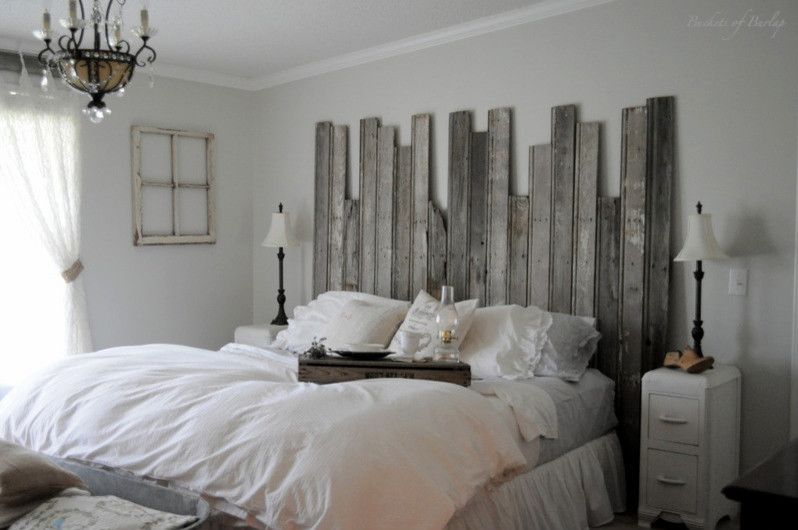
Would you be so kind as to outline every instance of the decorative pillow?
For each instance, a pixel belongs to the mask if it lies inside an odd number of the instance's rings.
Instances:
[[[0,440],[0,507],[15,507],[35,501],[49,498],[68,488],[87,488],[79,477],[59,467],[53,463],[45,456],[17,445]]]
[[[496,306],[476,309],[470,331],[461,348],[461,359],[471,365],[471,371],[474,376],[484,378],[494,378],[499,377],[514,379],[533,377],[533,371],[541,357],[547,338],[546,333],[552,321],[550,313],[533,306],[525,308],[517,305],[510,306]]]
[[[15,522],[9,529],[14,530],[43,530],[62,529],[103,530],[113,529],[118,530],[171,530],[183,528],[199,520],[196,516],[176,515],[144,507],[113,496],[60,496],[45,502],[32,511]]]
[[[601,337],[600,333],[595,328],[595,318],[587,317],[582,317],[559,313],[551,313],[552,319],[552,324],[548,331],[548,339],[544,347],[542,356],[534,371],[535,375],[542,376],[555,376],[567,381],[578,382],[584,373]]]
[[[424,356],[433,354],[438,334],[435,318],[439,301],[422,289],[417,296],[400,327],[399,331],[408,331],[418,333],[423,336],[420,342],[419,354]],[[474,313],[479,303],[477,299],[455,302],[455,307],[458,313],[458,327],[455,333],[455,343],[459,347],[468,334],[472,324]],[[393,351],[402,351],[398,338],[394,337],[389,347]]]
[[[273,347],[298,353],[303,353],[309,348],[314,338],[320,339],[325,337],[326,326],[330,320],[338,315],[345,304],[352,300],[362,300],[370,303],[392,307],[401,307],[406,312],[410,306],[409,302],[396,300],[358,292],[338,291],[330,291],[320,295],[306,306],[298,306],[294,309],[293,318],[289,319],[288,328],[280,332],[273,343]]]
[[[384,349],[408,312],[403,305],[387,304],[377,304],[361,300],[351,300],[346,303],[338,314],[327,323],[323,334],[326,338],[325,344],[332,349],[345,349],[351,344],[374,344]]]

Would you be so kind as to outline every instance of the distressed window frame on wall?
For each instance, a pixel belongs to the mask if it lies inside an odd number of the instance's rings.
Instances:
[[[215,216],[215,190],[214,159],[215,135],[207,132],[198,132],[143,126],[131,126],[132,151],[132,159],[134,238],[134,246],[197,244],[216,244]],[[143,190],[148,187],[155,188],[171,188],[171,233],[146,233],[143,217],[144,209]],[[142,148],[142,139],[143,135],[156,135],[167,136],[170,140],[170,159],[169,178],[162,180],[153,179],[151,175],[142,175],[142,157],[147,155]],[[207,229],[206,233],[185,233],[181,230],[180,207],[180,191],[191,190],[205,190],[207,194]],[[181,138],[198,139],[205,141],[205,178],[203,183],[193,182],[181,182],[178,160],[178,144]]]

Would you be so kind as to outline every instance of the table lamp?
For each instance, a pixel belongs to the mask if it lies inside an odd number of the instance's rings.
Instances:
[[[291,234],[290,217],[288,213],[283,211],[283,204],[279,203],[278,212],[272,213],[271,225],[268,233],[262,244],[263,247],[274,248],[278,248],[277,254],[279,265],[279,284],[277,300],[279,309],[277,315],[270,324],[284,326],[288,324],[288,320],[285,312],[284,305],[286,300],[283,282],[284,281],[283,262],[285,256],[284,247],[292,247],[297,245]]]
[[[696,207],[698,213],[689,215],[687,236],[683,248],[673,260],[677,262],[688,261],[696,261],[694,276],[696,283],[695,318],[693,322],[692,337],[694,342],[693,349],[699,357],[703,357],[701,346],[701,341],[704,335],[701,317],[701,302],[702,292],[701,287],[704,274],[702,267],[702,260],[722,260],[728,258],[718,244],[714,235],[711,222],[711,215],[702,213],[702,205],[699,201]]]

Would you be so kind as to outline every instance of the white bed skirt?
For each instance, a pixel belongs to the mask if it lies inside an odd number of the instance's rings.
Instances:
[[[511,480],[494,489],[484,491],[476,495],[463,510],[457,513],[447,526],[447,530],[481,530],[489,528],[505,530],[577,530],[606,524],[613,520],[614,514],[625,511],[625,494],[624,471],[620,443],[615,433],[611,432]]]

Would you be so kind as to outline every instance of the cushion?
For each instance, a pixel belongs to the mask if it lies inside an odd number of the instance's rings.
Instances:
[[[543,349],[542,355],[534,370],[535,375],[542,376],[554,376],[569,381],[579,381],[586,369],[590,360],[597,348],[601,335],[595,328],[595,318],[575,316],[561,313],[551,313],[552,319],[552,324],[547,333],[548,339]]]
[[[87,488],[79,477],[59,467],[53,463],[45,456],[16,445],[0,440],[0,507],[14,507],[35,501],[49,498],[68,488]]]
[[[319,339],[325,336],[326,327],[328,322],[339,314],[344,305],[350,300],[361,300],[375,304],[396,307],[403,307],[405,312],[410,306],[409,302],[396,300],[358,292],[338,291],[330,291],[320,295],[306,306],[296,306],[287,328],[279,333],[272,344],[273,347],[303,354],[310,346],[315,337]]]
[[[499,377],[513,379],[534,377],[533,371],[540,359],[547,340],[546,332],[552,321],[550,313],[533,306],[525,308],[517,305],[507,305],[476,309],[470,331],[464,341],[461,350],[461,359],[471,365],[472,376],[483,378],[494,378]]]
[[[349,300],[334,318],[330,319],[324,329],[325,345],[332,349],[348,349],[350,345],[358,344],[360,345],[367,344],[385,348],[395,333],[407,313],[406,307],[400,305],[375,303],[362,300]]]
[[[417,353],[420,356],[431,356],[437,344],[438,329],[435,321],[435,317],[439,301],[422,289],[417,296],[400,327],[399,331],[408,331],[418,333],[423,336],[420,342],[420,347]],[[455,302],[455,308],[458,313],[458,325],[455,335],[455,343],[459,348],[468,334],[472,325],[474,314],[479,302],[477,299]],[[394,337],[389,347],[393,351],[401,351],[398,337]]]
[[[43,530],[62,529],[103,530],[113,529],[118,530],[170,530],[183,528],[199,519],[195,516],[176,515],[147,508],[113,496],[59,496],[45,502],[26,515],[19,519],[11,526],[11,530]]]

